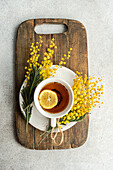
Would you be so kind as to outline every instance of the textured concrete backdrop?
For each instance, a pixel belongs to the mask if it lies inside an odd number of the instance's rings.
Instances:
[[[113,4],[113,0],[42,0],[1,0],[0,3],[0,73],[0,145],[0,170],[44,170],[55,170],[59,169],[70,170],[113,170],[113,70]],[[15,53],[15,37],[18,25],[25,20],[35,18],[46,18],[44,17],[61,18],[66,18],[73,19],[77,20],[81,22],[85,25],[87,31],[88,45],[89,67],[89,72],[92,76],[94,74],[97,76],[103,75],[104,81],[105,90],[103,98],[104,104],[101,110],[97,109],[94,109],[90,117],[90,121],[88,138],[85,144],[79,148],[70,150],[44,151],[40,151],[30,150],[23,147],[15,140],[14,117],[13,104],[14,78],[14,74],[13,70]]]

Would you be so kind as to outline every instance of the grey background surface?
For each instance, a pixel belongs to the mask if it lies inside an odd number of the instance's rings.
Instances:
[[[113,70],[113,4],[113,0],[42,0],[0,0],[0,170],[44,170],[55,170],[59,169],[68,170],[113,170]],[[15,38],[18,25],[25,20],[35,18],[66,18],[73,19],[77,20],[81,22],[85,25],[87,31],[88,45],[89,67],[89,74],[98,76],[103,75],[104,90],[104,94],[103,98],[104,104],[101,109],[96,108],[92,112],[90,118],[89,131],[88,138],[85,144],[79,148],[70,150],[42,151],[30,150],[23,147],[15,140],[14,117],[13,99],[14,95],[14,72],[13,72],[15,48]]]

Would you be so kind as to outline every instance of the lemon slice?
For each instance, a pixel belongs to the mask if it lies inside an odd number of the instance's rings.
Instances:
[[[45,109],[51,109],[56,106],[58,102],[58,98],[56,93],[50,90],[44,90],[40,93],[39,98],[39,102],[41,106]]]

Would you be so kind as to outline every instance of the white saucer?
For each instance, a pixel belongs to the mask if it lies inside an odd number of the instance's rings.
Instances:
[[[42,131],[44,131],[48,130],[50,124],[49,119],[49,118],[44,117],[36,108],[34,104],[34,101],[33,103],[32,114],[29,122],[32,126]],[[74,83],[73,80],[74,79],[76,74],[71,70],[65,67],[59,68],[61,67],[59,67],[55,75],[55,78],[60,78],[64,80],[71,86],[73,86]],[[25,83],[23,81],[23,83],[20,90],[19,97],[19,101],[20,107],[22,112],[24,113],[23,108],[22,110],[22,105],[23,99],[21,95],[21,91],[23,87],[24,85],[25,87]],[[62,125],[62,131],[64,131],[70,128],[78,122],[70,122],[70,123],[66,125]],[[54,65],[51,67],[53,68],[56,66]]]

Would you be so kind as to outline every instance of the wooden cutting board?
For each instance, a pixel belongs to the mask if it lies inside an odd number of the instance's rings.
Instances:
[[[43,150],[52,149],[64,149],[75,148],[80,146],[84,144],[87,138],[88,132],[89,118],[88,114],[82,122],[78,122],[76,125],[64,132],[64,140],[61,146],[54,146],[50,137],[50,136],[43,141],[39,147],[38,146],[38,142],[41,140],[40,135],[42,132],[29,124],[28,128],[28,132],[26,134],[25,122],[21,114],[21,112],[19,106],[19,91],[22,84],[24,80],[25,71],[24,67],[26,66],[26,62],[29,57],[31,44],[36,42],[39,41],[39,37],[40,35],[35,33],[34,29],[36,25],[42,24],[44,23],[53,24],[64,24],[66,25],[68,29],[66,32],[58,34],[41,34],[43,42],[42,52],[43,50],[44,52],[50,41],[53,38],[55,38],[55,43],[57,46],[53,59],[53,64],[58,64],[60,60],[64,53],[67,53],[71,46],[72,50],[70,59],[67,62],[66,67],[67,67],[74,71],[78,70],[79,71],[85,73],[83,74],[88,74],[88,67],[87,44],[87,40],[85,27],[79,22],[74,20],[62,19],[33,19],[24,22],[20,24],[17,34],[16,49],[15,73],[15,96],[16,94],[15,106],[16,128],[18,141],[24,146],[31,149]],[[58,140],[60,138],[59,134],[58,136]],[[41,56],[39,60],[42,60]]]

